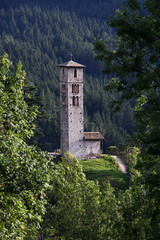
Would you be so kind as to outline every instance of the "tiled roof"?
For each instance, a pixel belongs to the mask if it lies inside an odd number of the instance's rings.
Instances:
[[[86,66],[80,64],[71,60],[70,61],[60,64],[57,65],[57,67],[74,67],[81,68],[85,68]]]
[[[101,140],[105,138],[98,132],[84,132],[84,139],[87,140]]]

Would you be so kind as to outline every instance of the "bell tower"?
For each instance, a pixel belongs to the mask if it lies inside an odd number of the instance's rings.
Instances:
[[[60,115],[61,137],[61,152],[62,156],[67,150],[74,156],[78,158],[83,148],[83,134],[84,130],[83,115],[83,70],[85,66],[70,60],[71,61],[57,65],[60,69]]]

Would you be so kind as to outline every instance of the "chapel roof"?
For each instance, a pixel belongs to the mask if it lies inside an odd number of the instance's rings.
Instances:
[[[105,138],[98,132],[84,132],[84,140],[102,140]]]
[[[70,60],[70,61],[60,64],[57,65],[57,67],[66,67],[71,68],[72,67],[81,68],[85,68],[86,66],[80,64],[74,61]]]

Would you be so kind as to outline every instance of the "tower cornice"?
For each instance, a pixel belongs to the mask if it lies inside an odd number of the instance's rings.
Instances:
[[[60,64],[57,65],[57,67],[62,67],[65,68],[63,67],[70,68],[84,68],[87,66],[83,65],[82,65],[74,61],[70,60],[70,61]]]

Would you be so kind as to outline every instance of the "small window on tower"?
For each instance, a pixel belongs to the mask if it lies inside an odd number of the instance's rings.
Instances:
[[[76,93],[79,93],[79,84],[77,84],[76,87]]]
[[[62,74],[64,77],[64,69],[63,67]]]
[[[72,84],[72,93],[79,93],[79,84]]]
[[[66,93],[66,85],[64,84],[62,84],[62,93]]]
[[[76,93],[76,84],[72,84],[72,93]]]
[[[73,96],[73,106],[75,106],[75,98],[77,97]]]
[[[74,72],[74,77],[77,78],[77,69],[75,67]]]
[[[66,96],[62,96],[62,104],[63,106],[66,105]]]
[[[76,106],[79,106],[79,97],[77,95],[76,100]]]
[[[73,106],[79,106],[79,97],[77,96],[73,96]]]

